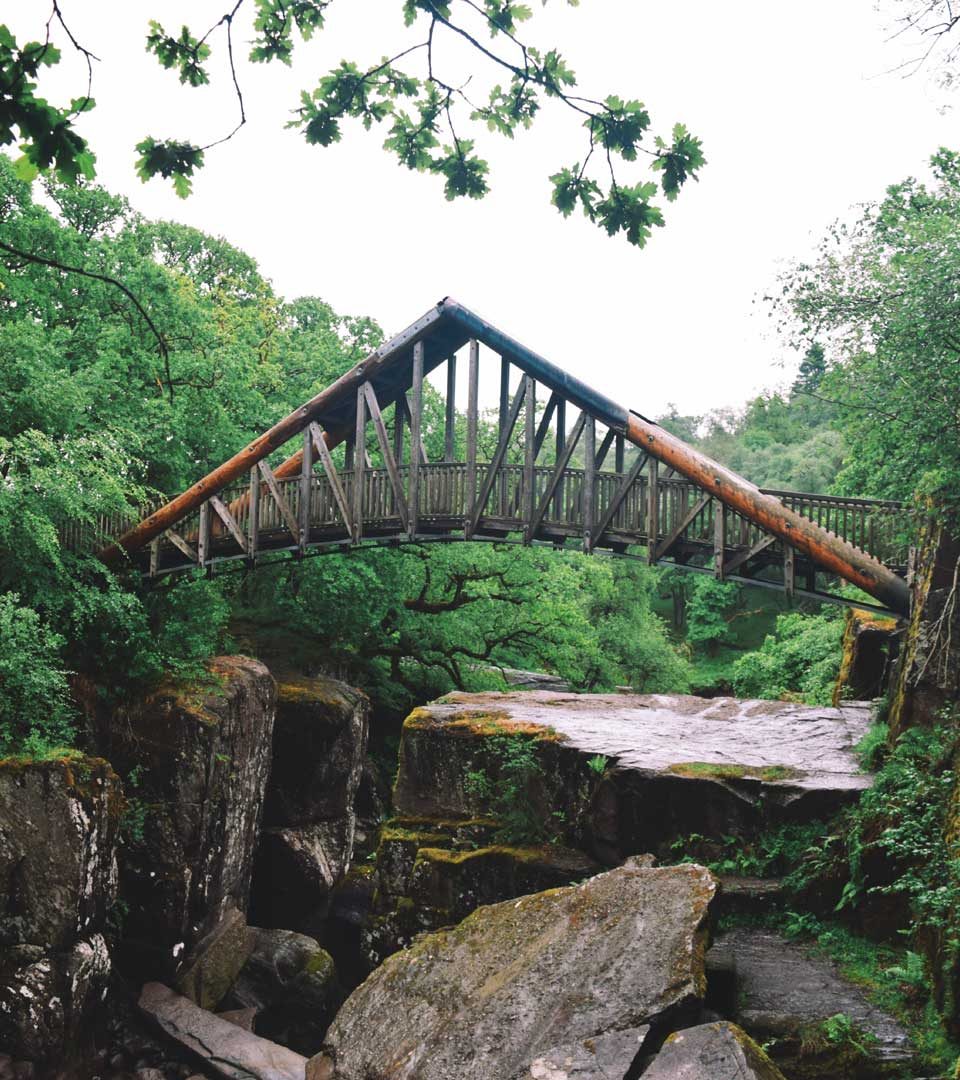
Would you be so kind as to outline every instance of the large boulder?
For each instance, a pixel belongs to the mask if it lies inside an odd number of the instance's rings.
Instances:
[[[872,723],[871,706],[861,703],[832,707],[674,695],[568,695],[546,692],[453,694],[414,711],[404,723],[394,807],[403,815],[465,818],[518,812],[613,864],[630,854],[648,851],[667,857],[676,840],[694,833],[709,838],[754,836],[777,822],[825,817],[856,800],[872,780],[861,771],[854,748]],[[526,739],[533,743],[537,762],[514,792],[512,806],[504,806],[511,779],[510,739]],[[486,775],[488,784],[476,783],[477,774]]]
[[[419,933],[458,923],[478,907],[577,882],[595,874],[602,868],[585,853],[559,844],[513,845],[492,843],[490,823],[422,822],[398,820],[387,823],[382,830],[374,870],[376,881],[375,907],[366,919],[360,947],[369,971]]]
[[[230,992],[228,1004],[253,1013],[253,1029],[256,1033],[309,1056],[320,1050],[325,1032],[341,996],[333,959],[313,938],[292,931],[256,928],[252,930],[253,949]]]
[[[354,992],[337,1015],[327,1037],[326,1052],[334,1063],[336,1080],[413,1080],[483,1080],[528,1076],[534,1063],[578,1042],[628,1030],[636,1032],[638,1053],[642,1027],[680,1022],[698,1009],[706,988],[704,965],[708,909],[717,887],[711,873],[693,864],[654,870],[633,865],[600,874],[579,885],[555,889],[479,909],[455,928],[419,937],[411,947],[391,957]]]
[[[263,830],[254,871],[251,917],[261,925],[318,934],[323,930],[333,889],[347,871],[352,859],[356,825],[355,803],[363,769],[369,729],[369,700],[359,691],[331,678],[284,675],[280,678],[270,780],[267,792]]]
[[[124,963],[138,975],[174,980],[181,969],[192,964],[195,949],[233,912],[247,911],[253,862],[269,771],[275,707],[275,683],[268,669],[257,660],[234,655],[210,660],[206,677],[195,682],[164,686],[145,702],[115,716],[111,728],[111,758],[122,773],[136,779],[129,791],[143,824],[120,853],[121,892],[127,906],[122,937]]]
[[[717,1022],[697,1026],[676,1032],[669,1036],[653,1063],[644,1073],[645,1080],[784,1080],[783,1075],[763,1050],[742,1029],[728,1022]]]
[[[10,759],[0,762],[0,1050],[42,1066],[79,1064],[88,1052],[112,966],[103,934],[117,892],[116,843],[123,802],[120,781],[109,764],[99,759],[72,757],[60,760],[26,763]]]
[[[369,727],[369,699],[360,691],[332,677],[279,674],[277,706],[273,740],[271,777],[267,791],[264,819],[265,827],[289,827],[353,817],[355,798],[363,767]]]

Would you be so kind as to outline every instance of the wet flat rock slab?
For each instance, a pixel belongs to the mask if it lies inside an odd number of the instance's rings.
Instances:
[[[764,1043],[783,1071],[789,1073],[805,1058],[809,1061],[817,1052],[816,1028],[838,1014],[850,1020],[868,1059],[860,1063],[844,1062],[843,1076],[878,1078],[889,1070],[897,1073],[913,1059],[915,1051],[907,1032],[898,1021],[870,1002],[858,985],[846,980],[830,960],[815,953],[812,947],[792,941],[772,930],[744,927],[730,930],[717,937],[706,958],[712,1005],[727,1013],[756,1039]],[[829,1054],[831,1047],[825,1044],[819,1052]]]
[[[672,773],[693,778],[742,778],[809,788],[831,788],[860,791],[870,786],[870,777],[860,772],[854,748],[870,726],[872,716],[870,703],[852,703],[839,707],[816,707],[772,701],[705,698],[683,695],[577,695],[542,691],[505,693],[453,694],[423,710],[439,723],[455,720],[464,712],[488,712],[504,725],[533,726],[551,729],[568,745],[589,755],[604,755],[622,769]]]

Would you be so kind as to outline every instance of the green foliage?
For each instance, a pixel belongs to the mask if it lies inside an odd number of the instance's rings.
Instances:
[[[960,510],[960,418],[954,405],[960,393],[954,329],[960,302],[955,288],[960,262],[960,158],[943,149],[932,157],[933,184],[926,184],[912,178],[890,187],[883,201],[867,207],[858,221],[849,226],[834,225],[813,262],[797,264],[784,278],[782,306],[785,325],[802,344],[814,337],[827,349],[828,363],[816,393],[835,402],[848,444],[857,448],[837,481],[848,494],[906,499],[931,496],[949,512]]]
[[[544,773],[536,754],[537,739],[528,735],[490,736],[484,739],[484,750],[490,761],[486,768],[468,772],[465,779],[465,794],[479,804],[499,822],[494,838],[499,842],[510,844],[532,844],[542,842],[547,836],[546,824],[538,806],[535,796],[544,779]]]
[[[545,104],[560,104],[583,124],[585,145],[578,163],[551,176],[553,202],[565,217],[579,204],[586,216],[611,235],[623,233],[631,244],[642,247],[664,216],[652,199],[660,193],[669,202],[706,164],[701,141],[677,123],[667,138],[657,136],[646,146],[652,119],[642,102],[610,94],[599,100],[579,94],[576,75],[560,52],[520,41],[516,34],[533,13],[529,6],[509,0],[484,0],[480,3],[399,0],[405,26],[415,32],[400,39],[393,55],[368,64],[346,59],[302,94],[289,126],[300,130],[309,144],[326,147],[340,141],[347,121],[357,121],[366,131],[387,124],[384,148],[408,168],[440,176],[446,198],[483,198],[488,192],[489,163],[477,153],[469,124],[509,137],[529,128]],[[1,27],[0,44],[0,146],[13,142],[17,130],[24,141],[23,176],[27,179],[53,167],[63,180],[94,176],[94,157],[71,124],[76,114],[94,106],[90,95],[72,102],[69,111],[56,109],[34,93],[41,68],[58,64],[62,56],[50,42],[19,47],[7,28]],[[248,122],[241,86],[243,69],[236,31],[249,9],[238,5],[200,34],[185,25],[171,33],[156,19],[149,21],[145,50],[187,88],[210,85],[216,47],[236,94],[240,121],[224,136],[204,146],[187,139],[142,138],[137,144],[136,172],[144,181],[157,176],[171,180],[178,195],[186,197],[207,150],[233,137]],[[248,60],[291,65],[298,38],[306,41],[325,28],[328,0],[254,0]],[[621,170],[636,163],[643,151],[660,183],[624,178]],[[485,67],[500,77],[477,101],[464,90]],[[93,55],[78,43],[55,8],[59,29],[90,64]],[[447,48],[463,45],[481,71],[473,73],[461,54]]]
[[[722,409],[700,416],[680,415],[674,406],[658,422],[707,454],[764,488],[824,493],[836,489],[838,494],[855,494],[838,485],[837,479],[845,463],[847,443],[838,427],[839,410],[837,406],[809,393],[818,382],[816,352],[819,346],[813,346],[801,366],[801,372],[790,393],[774,392],[764,393],[751,400],[740,410]]]
[[[835,922],[822,920],[807,912],[788,911],[768,922],[791,938],[812,942],[817,950],[837,964],[842,974],[862,987],[874,1003],[898,1017],[907,1026],[922,1066],[938,1072],[952,1070],[960,1052],[960,1048],[948,1038],[931,999],[929,977],[924,973],[922,960],[916,953],[902,947],[869,941]]]
[[[120,826],[121,840],[127,844],[140,844],[145,840],[147,820],[151,809],[151,804],[132,793],[140,786],[144,767],[138,765],[130,769],[124,781],[124,808]]]
[[[883,721],[875,721],[855,748],[861,762],[861,767],[868,771],[877,771],[881,766],[886,756],[888,746],[889,732],[888,724]]]
[[[595,773],[602,776],[605,773],[609,763],[608,759],[605,755],[597,754],[588,759],[587,764],[590,769]]]
[[[22,605],[18,593],[0,593],[0,758],[20,753],[38,757],[52,747],[68,745],[72,739],[71,712],[66,674],[60,667],[60,652],[64,639],[52,630],[32,608]]]
[[[823,607],[819,615],[807,615],[800,612],[789,612],[778,617],[774,635],[768,635],[760,649],[746,654],[736,661],[733,668],[734,687],[738,696],[783,700],[802,700],[812,704],[830,704],[841,661],[842,617],[837,609]]]
[[[685,620],[686,626],[686,640],[695,646],[702,646],[714,654],[718,646],[731,642],[735,638],[730,618],[732,611],[741,603],[741,588],[735,584],[721,581],[707,575],[695,575],[687,588]]]
[[[287,563],[255,576],[245,588],[239,612],[254,649],[289,654],[292,638],[306,643],[306,653],[364,687],[381,705],[402,712],[417,702],[453,689],[501,688],[501,667],[555,672],[579,689],[602,690],[626,683],[649,692],[683,690],[688,684],[688,666],[670,643],[661,622],[648,607],[654,578],[643,567],[570,553],[476,543],[357,551],[294,564]]]
[[[73,122],[76,117],[94,106],[94,100],[88,95],[72,100],[68,109],[57,108],[36,94],[38,78],[43,68],[57,65],[61,58],[60,51],[49,42],[28,42],[20,46],[6,25],[0,24],[0,148],[12,144],[19,138],[23,156],[17,164],[18,173],[24,180],[32,180],[39,171],[52,170],[64,181],[74,182],[80,177],[93,178],[95,159],[86,142],[76,131]]]
[[[733,836],[710,838],[697,833],[678,838],[670,847],[681,862],[702,862],[716,873],[765,878],[772,878],[790,875],[796,885],[806,863],[831,842],[829,824],[818,820],[802,823],[786,823],[772,827],[754,838],[749,839]]]
[[[852,904],[866,888],[879,892],[904,895],[908,898],[917,926],[932,926],[946,934],[948,947],[960,949],[955,917],[960,907],[960,859],[949,843],[951,800],[955,782],[953,759],[958,737],[954,725],[948,721],[930,729],[910,728],[900,736],[853,815],[848,841],[852,886],[845,898]],[[861,854],[869,842],[885,853],[897,872],[891,884],[870,886],[862,879]]]

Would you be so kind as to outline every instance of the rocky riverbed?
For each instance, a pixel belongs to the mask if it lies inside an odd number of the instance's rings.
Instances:
[[[5,898],[0,945],[0,1079],[52,1076],[184,1080],[192,1074],[259,1080],[632,1080],[636,1077],[785,1078],[898,1075],[914,1054],[906,1033],[821,961],[748,925],[716,933],[721,912],[754,912],[779,903],[775,883],[719,878],[695,863],[669,866],[687,835],[748,841],[773,824],[806,820],[851,803],[870,784],[852,750],[871,722],[866,704],[818,709],[774,703],[650,695],[579,695],[541,690],[451,695],[411,713],[403,727],[391,818],[377,820],[384,798],[366,757],[370,708],[362,694],[332,679],[273,675],[257,660],[220,658],[201,687],[170,688],[110,721],[104,745],[123,775],[139,764],[128,798],[141,810],[139,828],[116,851],[121,811],[120,779],[104,761],[53,762],[23,768],[0,762],[0,802],[28,809],[22,820],[8,813],[0,830],[0,876]],[[860,1054],[810,1054],[811,1034],[838,1013],[869,1034]],[[781,960],[789,973],[789,994],[776,980]],[[353,859],[358,827],[364,856]]]

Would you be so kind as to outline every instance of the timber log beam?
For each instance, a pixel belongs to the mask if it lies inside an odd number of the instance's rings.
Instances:
[[[910,589],[906,582],[879,561],[788,508],[776,497],[765,494],[747,480],[692,448],[657,424],[631,412],[627,418],[626,437],[636,446],[653,455],[714,496],[727,506],[806,555],[825,570],[836,574],[870,594],[901,615],[908,615],[910,608]]]

